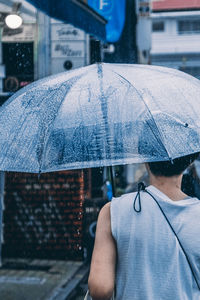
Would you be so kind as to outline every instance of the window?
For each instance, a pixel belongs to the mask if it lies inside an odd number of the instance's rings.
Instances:
[[[164,30],[164,22],[160,21],[154,21],[152,25],[152,31],[155,32],[163,32]]]
[[[200,20],[185,20],[183,21],[178,21],[178,33],[181,34],[187,34],[200,33]]]
[[[2,58],[6,68],[6,77],[4,80],[3,92],[15,92],[19,89],[23,87],[34,80],[34,60],[33,62],[34,54],[34,47],[33,42],[4,42],[2,45],[2,51],[3,53]]]

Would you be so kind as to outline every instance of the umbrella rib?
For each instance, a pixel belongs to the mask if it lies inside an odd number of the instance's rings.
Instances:
[[[97,75],[99,79],[99,86],[101,95],[100,96],[101,104],[101,108],[103,120],[105,131],[106,143],[105,147],[106,151],[106,159],[111,159],[111,149],[109,141],[109,135],[110,137],[109,131],[109,127],[106,121],[108,117],[108,110],[107,101],[105,101],[105,96],[104,92],[102,79],[103,77],[103,69],[101,64],[97,64]]]
[[[172,158],[167,149],[163,140],[162,134],[161,133],[151,112],[147,104],[144,100],[140,93],[138,91],[132,84],[130,81],[123,76],[117,72],[113,70],[111,70],[112,72],[116,74],[124,80],[132,87],[133,87],[136,92],[142,100],[146,107],[153,120],[154,123],[157,129],[159,134],[160,134],[160,141],[161,141],[164,148],[168,156],[169,160],[173,159]],[[154,132],[151,128],[149,124],[148,124],[151,130],[158,142],[159,142],[158,138]]]
[[[40,168],[39,172],[43,171],[42,170],[42,167],[44,155],[46,151],[47,142],[49,137],[49,133],[52,127],[57,116],[57,114],[55,114],[55,116],[51,123],[51,126],[49,126],[47,133],[44,138],[44,144],[43,151],[41,157]],[[86,75],[84,74],[88,72],[86,70],[84,73],[80,75],[75,77],[72,85],[71,84],[70,88],[67,88],[67,92],[69,92],[69,91],[72,87],[74,83],[78,80],[84,75]],[[54,91],[60,90],[64,85],[65,87],[66,82],[63,82],[61,86],[57,89]],[[61,106],[62,105],[65,98],[63,98],[63,102],[62,100],[60,104],[58,107],[57,112],[58,112]]]

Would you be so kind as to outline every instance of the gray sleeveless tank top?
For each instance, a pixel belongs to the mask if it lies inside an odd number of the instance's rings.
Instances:
[[[116,274],[116,300],[200,300],[200,291],[197,286],[186,258],[175,236],[154,200],[146,192],[141,192],[141,213],[134,212],[133,205],[136,193],[125,194],[121,197],[113,199],[111,203],[111,226],[112,234],[116,242],[118,255]],[[147,189],[156,199],[169,220],[180,240],[189,259],[199,285],[200,287],[200,202],[197,198],[193,198],[177,201],[173,201],[153,186],[149,186]]]

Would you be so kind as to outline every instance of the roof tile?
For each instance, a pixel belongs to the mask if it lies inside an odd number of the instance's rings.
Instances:
[[[196,9],[200,8],[200,0],[152,0],[152,10],[155,11],[159,10],[157,11],[163,10],[161,11],[170,10],[179,10],[192,9]]]

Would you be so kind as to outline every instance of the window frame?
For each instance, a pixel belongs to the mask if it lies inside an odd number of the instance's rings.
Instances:
[[[194,34],[200,34],[200,19],[194,19],[196,20],[189,19],[185,19],[187,20],[178,20],[177,23],[177,32],[179,35]],[[179,28],[181,27],[181,24],[183,28]],[[198,28],[199,26],[199,30]]]
[[[153,19],[152,24],[152,32],[155,33],[161,33],[162,31],[162,34],[165,30],[165,22],[162,20],[158,21],[154,21]],[[156,31],[154,26],[156,25],[163,25],[161,26],[162,28],[161,29],[157,29]]]

